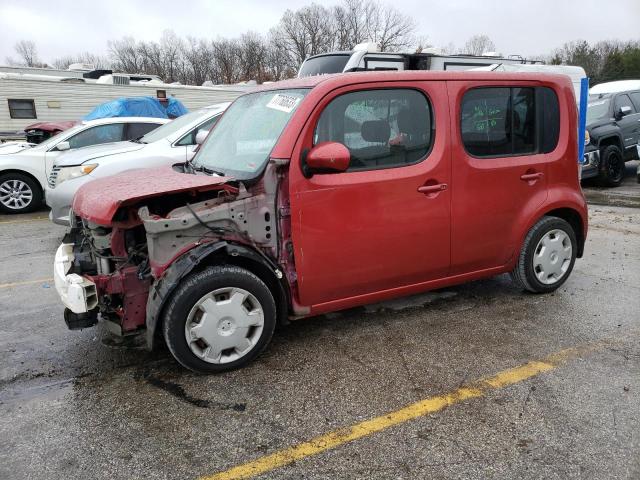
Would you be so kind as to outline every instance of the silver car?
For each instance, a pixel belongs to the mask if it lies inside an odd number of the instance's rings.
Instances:
[[[184,115],[160,127],[137,140],[113,143],[108,145],[84,148],[80,151],[67,153],[57,158],[48,177],[48,185],[46,189],[46,202],[51,209],[49,217],[53,222],[62,225],[69,225],[69,213],[75,193],[82,185],[94,179],[112,175],[126,170],[169,165],[190,160],[195,154],[198,132],[210,130],[230,103],[220,103]]]

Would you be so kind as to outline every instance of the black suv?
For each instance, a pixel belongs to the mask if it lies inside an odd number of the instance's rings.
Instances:
[[[589,94],[587,117],[587,123],[588,143],[585,148],[585,154],[582,175],[583,179],[597,177],[599,184],[606,186],[618,186],[622,180],[625,168],[624,162],[639,158],[640,122],[640,90],[632,90],[611,93]]]

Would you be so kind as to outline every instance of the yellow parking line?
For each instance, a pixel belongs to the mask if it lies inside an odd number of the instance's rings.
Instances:
[[[553,369],[595,347],[593,346],[566,349],[551,355],[539,361],[533,361],[514,368],[502,371],[493,376],[484,379],[446,394],[427,398],[390,413],[321,435],[309,441],[290,447],[218,473],[202,477],[200,480],[227,480],[246,479],[262,474],[325,451],[404,423],[414,419],[438,412],[447,407],[463,401],[484,396],[487,392],[509,386],[526,380]]]
[[[20,286],[41,283],[53,282],[54,278],[46,278],[42,279],[32,280],[19,282],[0,284],[0,289],[6,288],[10,288]]]
[[[31,218],[18,220],[0,221],[0,225],[7,224],[11,224],[26,223],[39,221],[44,220],[48,220],[48,217],[33,217],[35,218]]]

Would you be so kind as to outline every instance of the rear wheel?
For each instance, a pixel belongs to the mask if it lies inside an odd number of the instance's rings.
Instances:
[[[577,249],[576,235],[570,224],[561,218],[547,216],[538,221],[527,234],[515,268],[511,273],[511,277],[520,288],[535,293],[547,293],[556,290],[567,280],[574,266]]]
[[[622,152],[618,146],[614,145],[609,145],[601,151],[601,156],[598,181],[602,186],[613,187],[619,186],[623,179],[625,168],[625,164]]]
[[[31,212],[39,208],[42,204],[43,197],[41,189],[37,181],[26,175],[12,172],[0,175],[0,210],[4,213],[26,213]]]
[[[200,373],[214,373],[233,369],[243,366],[258,356],[270,342],[276,325],[276,308],[274,299],[268,287],[255,275],[247,270],[233,266],[218,266],[205,269],[186,278],[170,299],[163,318],[163,334],[169,349],[178,362],[187,368]]]

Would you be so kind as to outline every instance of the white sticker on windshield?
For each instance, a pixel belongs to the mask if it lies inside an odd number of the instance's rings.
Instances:
[[[282,94],[275,94],[266,106],[269,108],[281,111],[287,113],[291,113],[294,108],[296,107],[300,100],[300,98]]]

